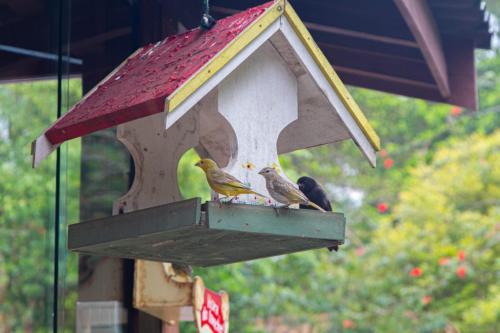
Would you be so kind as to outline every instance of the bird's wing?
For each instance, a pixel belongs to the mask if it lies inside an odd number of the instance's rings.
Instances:
[[[326,212],[326,210],[324,210],[324,209],[313,202],[311,201],[309,201],[308,204],[309,205],[317,209],[318,210],[323,211],[321,212]]]
[[[327,211],[332,211],[331,203],[330,202],[325,192],[321,187],[317,186],[314,190],[310,192],[310,195],[305,194],[309,199],[311,201],[315,203],[322,208]]]
[[[211,173],[211,177],[212,181],[218,184],[223,185],[228,185],[233,187],[248,190],[252,190],[247,186],[243,184],[243,183],[233,176],[221,170],[213,170]]]
[[[277,179],[273,181],[273,189],[278,193],[284,196],[292,202],[299,203],[304,203],[309,201],[306,196],[291,183],[283,179]]]

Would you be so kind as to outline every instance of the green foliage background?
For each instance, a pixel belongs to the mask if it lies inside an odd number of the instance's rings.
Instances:
[[[285,171],[292,180],[303,174],[312,175],[325,186],[334,204],[334,210],[344,212],[348,219],[348,241],[337,254],[320,250],[213,268],[195,270],[212,289],[225,289],[231,296],[231,326],[233,332],[271,332],[281,328],[288,332],[305,327],[317,332],[457,332],[492,333],[500,331],[500,245],[498,232],[500,227],[500,55],[481,53],[478,57],[479,112],[463,111],[457,115],[452,115],[450,106],[360,89],[352,89],[352,93],[381,137],[388,157],[380,158],[377,169],[371,168],[352,142],[295,152],[280,157]],[[53,157],[35,171],[30,168],[29,143],[54,119],[56,82],[42,81],[37,83],[0,85],[0,332],[45,332],[50,321],[52,277],[52,253],[54,176]],[[79,140],[63,146],[64,220],[77,222],[79,214],[80,150]],[[191,150],[183,158],[179,167],[179,177],[184,197],[209,196],[208,188],[201,172],[193,166],[198,156]],[[64,274],[65,316],[67,331],[73,331],[77,277],[77,256],[67,255]],[[69,106],[79,99],[81,87],[78,80],[71,80],[67,87]],[[96,170],[108,170],[102,157],[96,157]],[[380,213],[377,209],[379,203],[388,204],[388,212]],[[420,276],[412,276],[411,271],[417,267],[423,272]],[[382,167],[388,158],[395,164],[389,168]],[[183,325],[184,332],[193,331],[191,326]],[[83,201],[103,199],[86,197]]]
[[[500,56],[489,56],[482,59],[478,69],[480,112],[461,110],[460,115],[453,115],[449,106],[359,89],[351,90],[383,140],[383,146],[395,166],[387,169],[383,167],[384,159],[379,157],[379,167],[372,169],[351,142],[292,153],[281,157],[285,172],[293,180],[304,174],[313,175],[328,189],[336,210],[345,212],[349,218],[348,242],[338,254],[321,250],[196,271],[210,286],[223,288],[231,294],[232,328],[237,332],[261,332],[278,330],[280,323],[287,323],[286,329],[299,328],[304,324],[318,332],[451,332],[455,329],[464,332],[492,333],[500,330],[499,242],[500,186],[499,160],[500,144],[500,80],[497,75],[500,71]],[[191,167],[196,158],[195,153],[190,151],[181,163],[180,176],[184,196],[192,197],[208,191],[202,174]],[[381,215],[375,207],[380,203],[388,204],[389,212]],[[414,266],[423,269],[422,276],[415,278],[409,274]],[[457,274],[458,267],[465,267],[466,275],[461,279]],[[441,258],[449,258],[448,265],[438,265]],[[465,251],[465,260],[458,260],[459,251]],[[350,321],[354,327],[344,327],[344,321]],[[433,298],[425,305],[424,296]]]

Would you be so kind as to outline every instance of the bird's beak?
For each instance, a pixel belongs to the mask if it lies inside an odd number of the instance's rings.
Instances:
[[[298,186],[300,190],[303,190],[304,185],[301,183],[299,183]]]
[[[198,162],[193,165],[199,167],[200,167],[200,161],[198,161]]]
[[[262,175],[265,173],[263,171],[265,170],[260,170],[258,173],[258,174]]]

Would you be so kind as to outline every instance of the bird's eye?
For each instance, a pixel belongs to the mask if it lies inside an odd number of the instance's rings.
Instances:
[[[266,173],[269,173],[271,171],[267,170],[266,169]]]

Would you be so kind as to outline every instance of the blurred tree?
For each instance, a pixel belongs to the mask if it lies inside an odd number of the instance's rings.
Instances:
[[[401,220],[395,227],[389,218],[382,222],[373,234],[367,253],[360,259],[352,258],[356,269],[349,273],[350,282],[362,285],[371,292],[361,295],[354,293],[356,300],[350,294],[343,295],[355,303],[364,303],[368,311],[345,313],[349,317],[358,316],[359,327],[376,327],[375,331],[400,332],[444,332],[446,325],[451,324],[464,332],[497,332],[500,312],[500,303],[495,302],[498,298],[497,273],[494,268],[500,255],[500,246],[497,230],[500,217],[500,173],[497,169],[500,161],[500,130],[488,136],[477,134],[462,138],[437,151],[431,163],[422,163],[412,169],[410,178],[400,193],[398,203],[391,218]]]
[[[33,83],[5,84],[0,86],[0,318],[0,332],[46,332],[51,320],[53,278],[52,274],[53,258],[53,222],[55,160],[53,155],[37,169],[32,170],[29,152],[31,143],[55,117],[56,109],[57,83],[53,81],[41,81]],[[71,157],[63,165],[71,170],[66,188],[62,193],[73,196],[77,193],[79,185],[79,168],[71,161],[78,160],[80,151],[77,142],[72,142]],[[80,81],[74,80],[68,87],[68,98],[74,102],[80,95]],[[78,210],[78,200],[67,201],[67,208],[73,218]],[[74,268],[68,275],[70,284],[76,276]]]
[[[344,211],[348,219],[348,241],[338,254],[330,254],[324,250],[195,271],[206,279],[208,285],[223,288],[231,294],[232,328],[238,332],[257,332],[256,318],[269,319],[279,316],[288,320],[291,326],[306,322],[319,332],[443,332],[457,326],[467,332],[496,332],[499,310],[493,306],[498,298],[498,289],[492,281],[493,258],[499,257],[498,248],[491,247],[486,251],[484,242],[465,243],[486,230],[493,232],[491,223],[498,220],[498,211],[483,215],[486,208],[498,207],[498,192],[482,193],[484,184],[498,184],[498,175],[492,172],[496,161],[493,153],[499,151],[498,135],[493,132],[500,126],[500,79],[494,73],[500,72],[500,56],[483,58],[478,70],[481,108],[478,112],[360,89],[352,89],[353,94],[382,138],[384,146],[378,168],[371,169],[352,142],[295,152],[281,157],[285,172],[293,180],[302,175],[311,175],[324,184],[334,202],[334,210]],[[450,259],[450,266],[437,268],[441,256],[455,256],[462,248],[482,263],[477,265]],[[470,202],[471,210],[461,215],[449,202]],[[410,196],[429,190],[427,208],[416,201]],[[462,225],[443,224],[444,213],[456,218]],[[485,161],[478,160],[482,145],[488,146],[489,155]],[[318,313],[327,313],[328,329],[317,318]],[[420,215],[402,214],[403,208],[418,211]],[[468,182],[459,182],[455,177],[470,174]],[[487,284],[489,292],[479,293],[478,287]],[[482,310],[488,310],[488,316],[473,317]],[[439,202],[433,195],[442,192],[446,194]],[[461,155],[450,161],[445,157],[452,153]],[[488,196],[497,200],[487,200],[480,204],[478,200]],[[469,156],[469,165],[463,162]],[[433,189],[424,189],[432,183]]]

